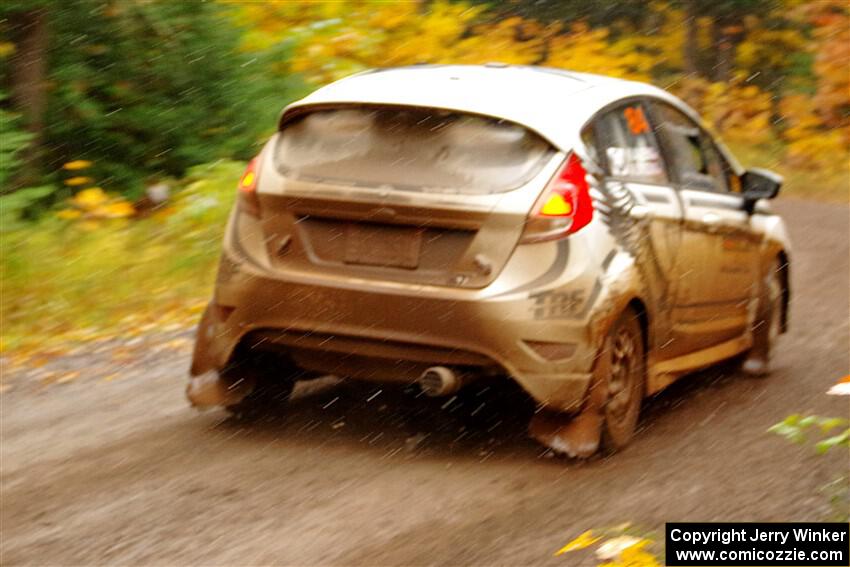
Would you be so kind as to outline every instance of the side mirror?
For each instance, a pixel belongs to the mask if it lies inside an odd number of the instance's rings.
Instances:
[[[746,210],[751,213],[753,211],[756,201],[763,199],[772,199],[778,194],[783,182],[783,177],[769,170],[758,168],[747,169],[741,177],[742,191]]]

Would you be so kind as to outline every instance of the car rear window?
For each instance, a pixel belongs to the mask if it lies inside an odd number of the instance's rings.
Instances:
[[[538,173],[554,151],[548,142],[528,129],[511,122],[461,113],[419,108],[368,108],[359,107],[317,110],[297,118],[283,127],[276,145],[275,158],[278,169],[284,176],[296,179],[398,190],[474,194],[502,192],[520,187]]]

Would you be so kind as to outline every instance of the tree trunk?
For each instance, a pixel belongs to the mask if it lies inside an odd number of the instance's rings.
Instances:
[[[716,60],[713,69],[713,81],[720,82],[726,83],[730,80],[734,54],[734,39],[726,32],[726,25],[721,21],[715,19],[712,26],[712,40],[714,52],[716,55]]]
[[[684,69],[687,74],[695,76],[698,75],[698,24],[697,20],[698,14],[696,0],[686,0],[685,5],[685,36],[683,44],[683,53]]]
[[[40,144],[44,127],[44,118],[47,100],[46,90],[47,50],[47,12],[43,9],[35,9],[16,13],[11,16],[9,26],[15,51],[10,60],[10,98],[15,109],[21,113],[27,129],[35,136],[28,151],[23,155],[24,161],[18,183],[25,184],[37,180],[37,170]]]

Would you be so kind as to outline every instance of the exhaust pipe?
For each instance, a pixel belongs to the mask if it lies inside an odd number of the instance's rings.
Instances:
[[[437,397],[449,395],[458,391],[463,383],[461,376],[451,369],[443,366],[433,366],[424,371],[417,381],[424,394],[433,397]]]

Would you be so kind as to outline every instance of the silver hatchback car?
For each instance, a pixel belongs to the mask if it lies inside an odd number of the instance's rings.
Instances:
[[[533,436],[555,450],[578,457],[625,446],[635,431],[642,399],[687,373],[741,355],[745,371],[767,373],[771,347],[787,326],[790,247],[784,223],[767,205],[780,189],[781,178],[765,170],[744,170],[687,105],[664,91],[646,84],[546,68],[487,65],[483,66],[421,66],[365,72],[329,85],[284,109],[277,132],[249,166],[238,187],[239,199],[229,219],[215,292],[200,325],[187,395],[196,406],[221,405],[240,415],[253,414],[287,398],[295,380],[328,374],[364,380],[418,382],[428,395],[450,395],[469,381],[509,376],[541,406],[529,428]]]

